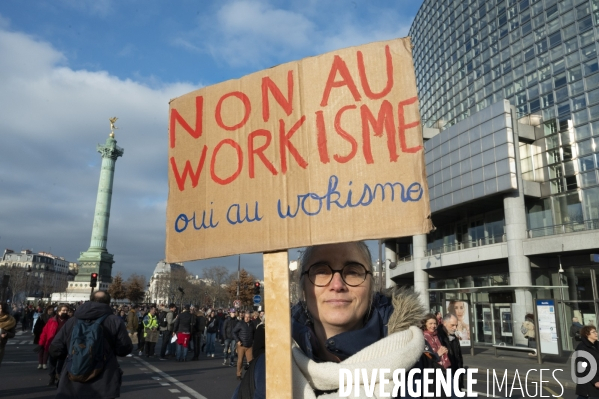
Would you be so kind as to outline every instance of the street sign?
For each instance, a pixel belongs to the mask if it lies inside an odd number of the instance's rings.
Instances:
[[[255,295],[253,298],[253,302],[256,306],[257,305],[261,303],[261,296],[259,295]]]
[[[598,263],[599,263],[599,254],[592,254],[590,255],[591,259],[591,262]]]
[[[233,304],[235,308],[240,308],[241,306],[241,301],[239,300],[234,300]]]

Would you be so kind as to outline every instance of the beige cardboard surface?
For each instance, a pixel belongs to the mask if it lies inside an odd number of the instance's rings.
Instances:
[[[166,256],[168,263],[217,257],[241,253],[264,252],[316,244],[414,235],[428,232],[431,228],[429,201],[416,87],[409,38],[404,38],[344,49],[286,64],[194,91],[171,101],[169,119],[169,192],[166,227],[167,231]]]

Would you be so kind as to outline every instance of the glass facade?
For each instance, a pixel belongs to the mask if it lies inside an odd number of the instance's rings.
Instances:
[[[425,0],[416,16],[409,33],[414,45],[413,51],[422,118],[425,126],[444,129],[503,99],[507,99],[514,106],[521,121],[537,127],[535,143],[519,143],[523,179],[541,183],[541,198],[527,204],[530,237],[599,228],[599,111],[599,0]]]

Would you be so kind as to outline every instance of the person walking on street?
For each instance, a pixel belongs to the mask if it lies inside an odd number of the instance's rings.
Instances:
[[[593,358],[596,364],[599,364],[599,336],[596,327],[592,325],[582,326],[580,330],[581,341],[576,348],[576,352],[585,352]],[[583,383],[576,381],[576,393],[579,399],[594,399],[599,398],[599,373],[596,373],[589,382]],[[587,368],[584,364],[579,364],[583,362],[588,364],[590,359],[585,358],[578,354],[575,360],[576,364],[575,371],[577,379],[579,378],[586,377],[588,373]],[[584,370],[581,374],[578,370]]]
[[[254,311],[251,316],[251,320],[254,325],[254,327],[256,327],[261,323],[261,319],[259,317],[259,313],[256,311]]]
[[[252,346],[252,357],[254,360],[265,353],[265,315],[261,314],[259,317],[261,321],[256,327],[254,335],[254,340]]]
[[[138,319],[138,330],[137,328],[138,344],[137,351],[139,352],[138,355],[142,357],[145,346],[145,330],[143,322],[144,318],[146,315],[145,309],[142,307],[140,307],[137,313]]]
[[[174,321],[174,311],[177,307],[173,304],[170,304],[168,309],[165,309],[166,314],[159,316],[162,318],[163,316],[166,321],[166,326],[164,326],[163,320],[160,320],[162,323],[160,330],[162,334],[162,338],[160,352],[160,360],[166,360],[166,356],[167,348],[170,346],[173,333]],[[170,356],[171,355],[175,354],[170,351],[169,352]]]
[[[182,311],[175,320],[173,331],[177,338],[177,344],[176,359],[178,362],[182,362],[186,361],[192,328],[192,324],[195,324],[195,315],[190,314],[190,307],[186,304]]]
[[[458,369],[463,369],[463,360],[459,338],[455,335],[457,330],[458,322],[457,316],[452,313],[446,313],[443,318],[443,324],[437,327],[437,335],[441,343],[447,350],[447,355],[449,359],[452,375],[455,375]],[[452,392],[456,392],[464,387],[463,380],[463,375],[462,373],[458,386],[452,386]]]
[[[143,318],[144,332],[144,337],[146,357],[154,356],[155,348],[156,344],[158,340],[159,333],[158,328],[158,321],[156,315],[156,307],[152,305],[147,315]]]
[[[215,343],[216,337],[218,330],[218,320],[215,315],[215,311],[211,311],[206,321],[206,337],[207,335],[206,349],[207,357],[214,357],[215,351]]]
[[[243,361],[244,355],[248,363],[252,361],[252,346],[254,338],[255,327],[251,320],[250,313],[248,310],[244,315],[244,319],[236,324],[233,330],[233,335],[237,343],[237,379],[241,380]]]
[[[90,301],[79,306],[72,317],[58,333],[50,346],[50,355],[56,358],[66,359],[65,365],[62,370],[56,397],[57,399],[78,398],[94,399],[99,398],[116,398],[120,396],[120,388],[123,374],[116,357],[124,357],[132,351],[133,347],[125,325],[119,317],[113,314],[110,304],[110,295],[105,291],[100,290],[93,293],[90,297]],[[73,330],[85,321],[94,321],[103,318],[101,323],[103,342],[99,346],[102,350],[104,362],[102,372],[88,381],[84,382],[72,381],[67,374],[72,371],[73,359],[74,354],[70,353]]]
[[[135,304],[133,304],[127,315],[126,328],[129,336],[133,344],[138,344],[139,342],[138,331],[137,333],[139,323],[139,319],[137,314],[138,312],[138,306]],[[127,357],[132,357],[132,354],[128,354]]]
[[[194,354],[191,361],[198,361],[202,346],[204,331],[206,327],[206,319],[203,311],[199,310],[196,314],[196,320],[195,324],[193,328],[192,337],[194,348]]]
[[[10,313],[9,307],[7,303],[0,303],[0,367],[2,362],[5,350],[5,347],[9,339],[14,338],[16,329],[16,321]]]
[[[233,361],[235,353],[236,348],[235,339],[233,335],[233,330],[237,323],[238,322],[235,316],[235,309],[231,309],[229,316],[225,320],[223,324],[224,350],[224,358],[223,365],[227,365],[227,362],[229,362],[229,366],[233,366]]]
[[[54,308],[52,305],[48,305],[45,312],[40,315],[33,329],[34,338],[33,345],[39,345],[39,341],[43,330],[49,319],[54,316]],[[38,355],[38,369],[43,367],[42,365],[46,364],[49,356],[47,351],[40,348]]]
[[[427,314],[423,320],[422,325],[423,332],[425,340],[428,344],[430,348],[434,351],[439,358],[438,364],[442,366],[446,369],[450,368],[450,361],[448,355],[448,348],[443,345],[440,340],[438,336],[437,327],[437,320],[435,315],[431,314]]]
[[[68,319],[68,305],[64,304],[58,306],[58,311],[56,315],[50,319],[49,319],[42,332],[39,342],[39,346],[38,350],[48,352],[53,339],[66,323]],[[54,385],[62,367],[62,360],[54,357],[45,355],[50,364],[50,379],[48,383],[48,387]],[[38,365],[38,369],[42,368],[47,369],[45,362],[44,364]]]

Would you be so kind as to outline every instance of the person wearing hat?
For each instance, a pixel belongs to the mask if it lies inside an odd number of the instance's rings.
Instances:
[[[235,354],[236,346],[236,341],[233,335],[233,329],[238,321],[235,316],[235,309],[231,308],[229,311],[229,315],[227,315],[223,324],[223,328],[224,348],[224,357],[223,366],[227,365],[227,361],[229,360],[229,366],[232,367]]]

